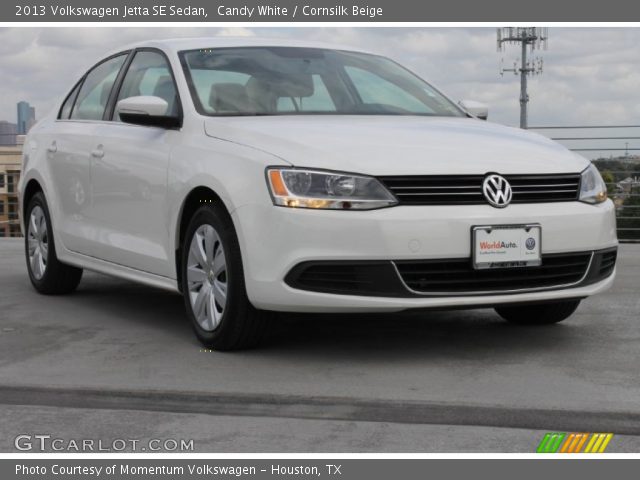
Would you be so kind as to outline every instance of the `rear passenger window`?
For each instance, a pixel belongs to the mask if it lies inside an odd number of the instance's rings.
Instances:
[[[118,96],[117,101],[131,97],[138,96],[155,96],[163,99],[168,103],[167,115],[172,116],[178,115],[179,111],[179,107],[177,97],[177,91],[172,77],[170,68],[164,56],[160,53],[149,51],[142,51],[135,54],[135,56],[129,67],[125,76]]]
[[[62,106],[59,113],[59,119],[69,119],[72,109],[80,88],[82,84],[80,81],[68,96]]]
[[[101,120],[112,88],[119,71],[125,60],[128,54],[123,54],[107,60],[101,63],[88,73],[81,87],[71,115],[71,119]]]

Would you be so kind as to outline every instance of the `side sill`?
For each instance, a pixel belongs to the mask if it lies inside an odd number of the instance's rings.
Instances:
[[[166,290],[173,292],[180,293],[176,279],[157,275],[117,264],[106,261],[93,257],[68,250],[63,247],[57,253],[60,261],[67,264],[99,273]]]

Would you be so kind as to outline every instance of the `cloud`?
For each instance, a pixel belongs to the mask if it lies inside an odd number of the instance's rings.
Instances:
[[[224,28],[217,32],[217,36],[227,36],[248,37],[255,36],[255,32],[249,28],[237,27],[233,27],[229,28]]]
[[[301,27],[281,28],[212,28],[208,27],[186,28],[106,28],[63,27],[59,28],[0,28],[0,120],[15,121],[16,102],[26,100],[36,107],[38,116],[58,106],[60,96],[64,95],[83,72],[109,51],[130,43],[153,38],[228,35],[253,35],[314,40],[360,47],[392,57],[435,84],[455,99],[469,98],[489,103],[491,120],[517,126],[519,115],[519,79],[511,74],[500,76],[498,71],[501,57],[508,66],[520,56],[517,47],[509,47],[502,53],[496,53],[495,28],[361,28],[336,27],[314,28]],[[636,52],[640,41],[640,28],[550,28],[549,50],[534,54],[544,58],[545,71],[542,75],[530,79],[530,124],[614,124],[637,123],[640,112],[640,55]]]

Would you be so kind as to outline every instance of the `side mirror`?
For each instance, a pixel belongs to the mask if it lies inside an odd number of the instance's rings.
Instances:
[[[487,120],[488,116],[488,105],[476,101],[470,100],[462,100],[458,103],[464,110],[473,116],[478,118],[482,120]]]
[[[119,101],[116,106],[116,113],[123,122],[139,125],[150,126],[155,126],[165,128],[176,128],[181,126],[181,119],[177,116],[167,115],[168,105],[167,101],[159,97],[153,96],[134,96]]]

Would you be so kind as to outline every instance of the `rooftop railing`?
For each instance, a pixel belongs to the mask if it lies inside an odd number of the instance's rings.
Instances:
[[[618,238],[623,242],[640,242],[640,155],[634,155],[635,151],[640,153],[640,125],[618,124],[620,125],[588,125],[536,126],[528,127],[562,144],[572,151],[582,154],[593,161],[603,175],[610,196],[616,206],[617,226]]]
[[[572,151],[584,153],[591,157],[600,157],[594,160],[603,175],[610,196],[616,207],[618,238],[623,242],[640,243],[640,156],[634,157],[629,152],[640,152],[640,125],[608,125],[606,126],[535,126],[528,129],[538,131],[563,144]],[[0,191],[11,196],[15,195],[18,178],[17,173],[22,165],[18,163],[2,163],[2,168],[6,170],[4,182],[0,182]],[[3,224],[17,224],[17,214],[12,215],[10,219],[0,221],[0,229]],[[19,208],[10,201],[4,204],[5,219],[9,208]],[[0,153],[3,147],[22,148],[22,144],[0,145]],[[615,131],[611,136],[599,133],[591,134],[599,130],[606,132]],[[11,151],[3,153],[12,154],[16,152]]]

